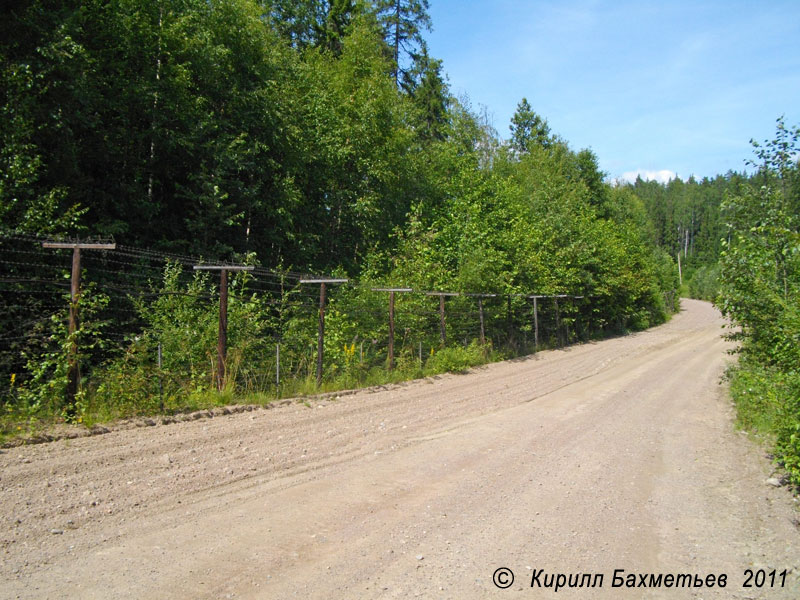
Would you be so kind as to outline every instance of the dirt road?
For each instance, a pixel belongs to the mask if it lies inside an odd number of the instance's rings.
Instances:
[[[728,357],[718,314],[706,303],[684,300],[684,310],[668,324],[639,334],[566,349],[388,389],[239,414],[5,450],[0,455],[0,597],[45,598],[639,598],[800,598],[800,538],[794,501],[786,490],[764,483],[773,472],[761,449],[732,427],[732,411],[719,380]],[[615,568],[639,575],[727,575],[727,588],[665,588],[613,588]],[[746,569],[776,571],[774,586],[744,588]],[[516,578],[508,589],[498,589],[492,579],[497,568],[509,568]],[[543,587],[558,581],[557,573],[574,582],[596,582],[595,588]],[[510,573],[497,572],[500,585],[510,581]]]

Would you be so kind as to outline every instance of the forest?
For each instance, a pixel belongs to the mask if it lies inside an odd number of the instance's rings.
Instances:
[[[505,131],[497,131],[483,110],[449,91],[444,65],[427,51],[428,0],[161,0],[71,1],[27,0],[7,9],[0,25],[0,255],[3,307],[0,364],[3,436],[59,419],[84,424],[133,415],[166,413],[232,402],[267,402],[281,395],[399,380],[657,325],[678,309],[680,293],[715,301],[739,328],[742,367],[730,375],[734,395],[762,381],[764,395],[743,401],[763,416],[745,424],[772,434],[790,471],[800,476],[798,435],[798,204],[797,131],[779,121],[775,141],[756,145],[752,171],[698,180],[609,184],[592,149],[573,149],[523,97]],[[198,264],[253,266],[230,274],[226,376],[223,385],[216,359],[220,316],[218,272],[193,270]],[[115,250],[82,252],[80,297],[70,295],[70,252],[42,247],[52,240],[116,243]],[[327,288],[324,340],[318,335],[320,285],[300,283],[325,277],[348,280]],[[70,367],[80,363],[80,385],[70,392]],[[80,319],[72,331],[67,328],[68,312],[80,305]],[[325,353],[322,381],[314,379],[316,355]]]

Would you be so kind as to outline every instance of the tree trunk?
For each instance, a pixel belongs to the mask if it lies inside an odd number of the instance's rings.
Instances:
[[[162,64],[161,58],[162,46],[163,7],[159,7],[158,34],[158,50],[156,64],[156,73],[155,77],[156,83],[153,98],[152,120],[151,131],[151,138],[149,158],[149,166],[148,185],[147,192],[148,202],[152,205],[153,197],[155,158],[155,145],[156,117],[158,108],[159,96],[160,75]]]
[[[395,0],[395,31],[394,48],[395,70],[395,81],[396,87],[399,87],[399,61],[400,39],[400,18],[401,0]]]

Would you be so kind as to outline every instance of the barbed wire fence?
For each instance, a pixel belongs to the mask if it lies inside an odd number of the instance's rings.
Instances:
[[[68,408],[87,396],[136,396],[135,404],[163,412],[193,390],[226,389],[242,393],[286,394],[298,390],[298,382],[318,387],[332,381],[354,386],[370,381],[370,374],[386,369],[419,376],[439,360],[441,369],[452,367],[443,357],[465,348],[485,354],[492,351],[515,356],[588,338],[592,331],[592,299],[566,294],[504,293],[492,289],[473,293],[392,287],[347,279],[324,289],[306,282],[336,277],[269,269],[244,256],[247,267],[200,257],[113,244],[108,240],[53,240],[31,234],[0,232],[0,374],[3,406],[9,411],[32,401],[23,397],[35,384],[62,398]],[[93,248],[80,254],[77,289],[73,265],[77,246]],[[80,393],[70,387],[71,360],[80,381]],[[214,264],[217,271],[197,271],[196,266]],[[220,296],[231,298],[226,310],[220,311]],[[217,280],[220,269],[231,273],[222,278],[226,293]],[[221,344],[223,318],[226,322],[224,351]]]

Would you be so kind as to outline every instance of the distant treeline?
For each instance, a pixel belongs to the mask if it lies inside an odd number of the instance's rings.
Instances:
[[[738,195],[748,186],[753,184],[755,176],[744,173],[730,172],[726,174],[700,180],[692,177],[685,181],[680,178],[675,178],[666,184],[638,179],[633,184],[624,184],[643,202],[648,218],[647,227],[651,241],[665,251],[675,260],[676,264],[680,261],[681,280],[691,297],[713,301],[718,291],[718,259],[724,243],[730,235],[722,209],[726,197]]]

